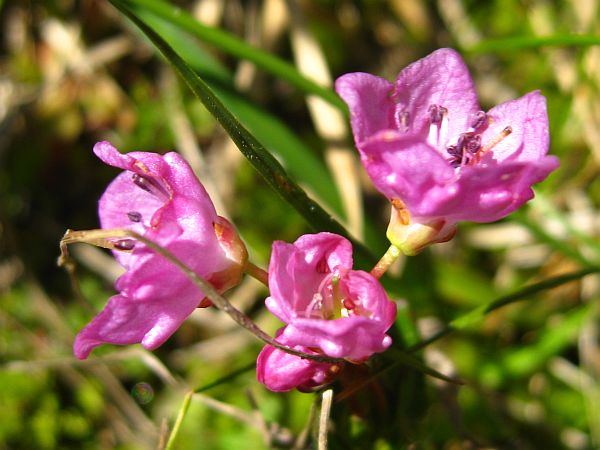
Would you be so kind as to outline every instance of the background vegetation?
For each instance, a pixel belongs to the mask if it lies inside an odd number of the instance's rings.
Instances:
[[[156,0],[114,0],[160,34],[213,89],[219,98],[316,201],[338,218],[377,257],[384,253],[388,209],[384,198],[377,193],[358,164],[344,110],[330,89],[332,79],[350,71],[365,71],[393,79],[404,66],[442,46],[459,49],[470,66],[484,109],[538,88],[548,98],[553,153],[561,158],[561,168],[536,189],[537,199],[517,213],[496,224],[462,224],[456,239],[398,263],[385,285],[400,305],[394,349],[372,361],[376,380],[361,388],[367,373],[334,384],[329,448],[408,448],[591,449],[600,447],[599,281],[596,274],[600,256],[600,101],[599,9],[597,1],[496,0],[282,1],[199,0],[177,2],[186,14]],[[316,448],[321,394],[271,394],[256,382],[253,365],[261,343],[218,311],[198,310],[165,345],[150,354],[139,347],[101,347],[84,363],[74,359],[71,348],[74,336],[111,296],[119,268],[109,255],[92,247],[73,247],[82,295],[76,295],[65,272],[57,267],[58,243],[65,230],[97,228],[96,202],[116,171],[101,164],[90,151],[95,142],[106,139],[123,151],[179,151],[188,159],[211,194],[220,213],[234,220],[255,262],[265,267],[273,239],[292,240],[319,227],[319,221],[306,220],[259,175],[144,34],[108,1],[41,0],[0,2],[0,449],[134,449],[163,448],[187,391],[202,388],[193,395],[173,449],[214,449]],[[263,307],[266,290],[249,278],[228,297],[271,333],[280,325]],[[443,337],[413,353],[428,366],[465,384],[459,386],[425,375],[404,351],[435,335]],[[507,295],[533,285],[514,302],[490,312],[486,305],[509,303]],[[363,254],[356,263],[369,269],[369,257]],[[574,273],[569,283],[558,275]],[[265,52],[254,53],[244,42]]]

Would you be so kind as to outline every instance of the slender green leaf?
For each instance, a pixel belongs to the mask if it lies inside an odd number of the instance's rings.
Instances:
[[[581,46],[600,45],[600,36],[594,35],[569,34],[565,35],[541,36],[526,36],[512,37],[500,39],[484,40],[471,47],[464,49],[466,52],[475,53],[508,52],[521,49],[545,47],[546,46]]]
[[[230,381],[243,374],[249,371],[254,369],[256,366],[256,361],[252,361],[252,362],[233,371],[224,376],[220,377],[213,381],[193,389],[193,393],[201,393],[225,383]]]
[[[454,384],[464,384],[462,381],[449,377],[430,367],[414,356],[410,354],[391,347],[388,351],[396,361],[399,364],[411,367],[429,376]]]
[[[124,1],[130,8],[134,5],[139,5],[187,31],[201,40],[214,46],[240,59],[251,61],[257,66],[279,78],[285,80],[306,94],[311,94],[319,96],[343,112],[347,113],[347,108],[344,102],[330,89],[323,87],[302,75],[294,66],[262,50],[252,46],[240,39],[222,30],[202,24],[185,11],[164,1],[158,0],[126,0]]]
[[[279,159],[293,177],[308,188],[332,211],[341,216],[343,215],[340,197],[336,186],[324,163],[297,137],[293,131],[278,118],[250,101],[234,87],[233,77],[221,63],[199,46],[196,41],[172,24],[140,8],[134,12],[165,40],[173,48],[177,48],[183,60],[198,73],[199,73],[221,101],[264,146]]]
[[[451,327],[457,329],[463,329],[479,322],[489,313],[504,306],[520,301],[525,300],[543,291],[557,287],[566,283],[580,279],[590,274],[600,272],[600,267],[591,267],[575,272],[553,277],[526,287],[512,294],[507,295],[480,307],[476,308],[469,313],[454,320],[450,323]]]
[[[161,52],[179,73],[194,93],[203,103],[208,110],[220,123],[247,159],[264,178],[268,184],[300,213],[314,230],[332,232],[345,236],[352,241],[358,259],[363,261],[363,265],[372,265],[377,261],[367,248],[351,237],[344,227],[335,220],[305,193],[287,174],[283,167],[270,153],[237,119],[223,104],[208,86],[158,34],[126,6],[127,3],[121,0],[110,0],[113,4],[136,24]]]

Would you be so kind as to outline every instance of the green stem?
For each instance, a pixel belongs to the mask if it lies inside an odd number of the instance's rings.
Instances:
[[[390,245],[386,252],[377,263],[371,271],[371,275],[378,279],[383,275],[396,260],[400,255],[400,250],[394,245]]]
[[[244,268],[245,273],[246,273],[260,282],[268,288],[269,284],[268,283],[268,272],[252,263],[248,260]]]
[[[182,405],[180,409],[175,423],[164,450],[172,450],[175,441],[179,432],[181,425],[186,414],[189,408],[191,400],[193,395],[193,391],[188,391],[185,396]]]

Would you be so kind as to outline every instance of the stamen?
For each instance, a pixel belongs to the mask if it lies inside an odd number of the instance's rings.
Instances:
[[[483,111],[478,111],[478,112],[472,115],[471,124],[470,126],[474,131],[479,132],[486,124],[487,126],[487,114]]]
[[[444,143],[447,131],[447,116],[448,110],[440,105],[431,104],[428,109],[430,126],[429,130],[428,139],[429,144],[435,147],[437,147],[439,143]]]
[[[122,240],[115,241],[114,244],[114,248],[118,250],[128,251],[133,249],[135,245],[135,240],[131,239],[120,239]]]
[[[400,111],[396,110],[395,117],[396,125],[401,132],[407,132],[409,129],[409,125],[410,113],[407,111]]]
[[[457,146],[453,145],[446,147],[446,150],[451,156],[459,158],[462,158],[462,149]]]
[[[494,138],[486,143],[479,151],[478,156],[479,157],[484,153],[488,151],[498,144],[504,139],[512,133],[512,126],[507,126]]]
[[[305,311],[305,317],[309,319],[312,315],[313,311],[320,311],[322,307],[322,303],[323,299],[320,293],[314,293],[313,298],[307,307]]]
[[[342,303],[343,307],[348,310],[350,311],[356,308],[356,304],[350,299],[349,298],[345,298]]]
[[[131,211],[127,213],[127,215],[130,221],[133,222],[137,223],[141,222],[142,218],[142,216],[140,212],[136,211]]]
[[[132,180],[137,186],[155,196],[160,197],[164,197],[168,198],[169,194],[165,188],[155,179],[134,173],[132,176]]]
[[[444,115],[447,114],[447,109],[435,104],[431,104],[428,109],[429,117],[430,124],[435,125],[441,125]]]

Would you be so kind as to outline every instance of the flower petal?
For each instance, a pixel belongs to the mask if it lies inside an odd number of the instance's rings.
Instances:
[[[389,120],[394,105],[389,96],[393,86],[388,80],[365,73],[351,73],[342,76],[336,80],[335,87],[338,94],[349,106],[352,128],[357,146],[370,136],[385,129],[394,129],[394,124]]]
[[[103,310],[77,335],[74,345],[74,352],[77,358],[85,359],[94,348],[102,344],[108,343],[120,345],[132,344],[141,342],[144,347],[150,350],[157,348],[176,331],[184,320],[191,314],[198,304],[198,291],[195,287],[188,284],[183,284],[176,290],[170,290],[162,296],[144,296],[145,298],[133,299],[120,294],[113,296]],[[173,302],[174,297],[177,301]]]
[[[298,311],[304,311],[312,300],[318,286],[327,275],[337,269],[345,270],[352,268],[352,250],[351,243],[341,236],[325,232],[316,234],[302,236],[293,244],[289,244],[282,241],[274,241],[269,268],[269,288],[272,295],[265,301],[268,309],[286,323],[294,317]]]
[[[450,200],[455,194],[452,189],[446,188],[455,177],[455,171],[440,154],[421,139],[413,135],[402,135],[398,133],[384,133],[375,136],[362,145],[362,162],[371,179],[378,190],[391,199],[397,198],[403,201],[413,216],[423,216],[435,210],[438,204]]]
[[[395,82],[393,97],[399,110],[405,111],[408,115],[411,126],[411,132],[426,137],[429,126],[429,106],[433,104],[447,108],[448,112],[449,142],[455,141],[459,134],[467,130],[472,115],[480,109],[475,89],[467,67],[459,54],[452,49],[442,48],[402,69]]]
[[[276,392],[282,392],[291,390],[295,388],[305,391],[323,384],[327,381],[331,364],[321,363],[311,360],[298,357],[277,349],[267,344],[262,350],[257,359],[257,380],[263,384],[270,390]],[[293,349],[307,353],[316,354],[308,348],[294,344]],[[278,334],[277,341],[285,345],[290,344],[286,338],[281,335],[282,330],[278,330]]]
[[[338,358],[346,358],[359,361],[367,358],[376,352],[384,351],[391,343],[391,338],[385,334],[395,320],[396,314],[396,305],[389,300],[382,286],[374,277],[364,271],[351,271],[341,281],[356,305],[360,315],[356,315],[333,320],[328,320],[298,317],[292,320],[284,330],[283,335],[290,342],[311,348],[319,348],[327,355]]]
[[[512,130],[510,134],[499,142],[490,152],[494,160],[501,162],[506,160],[515,161],[536,161],[546,155],[549,147],[549,129],[545,98],[537,90],[517,99],[503,103],[491,109],[487,114],[493,122],[482,135],[482,140],[484,144],[496,138],[506,126],[510,126]]]

